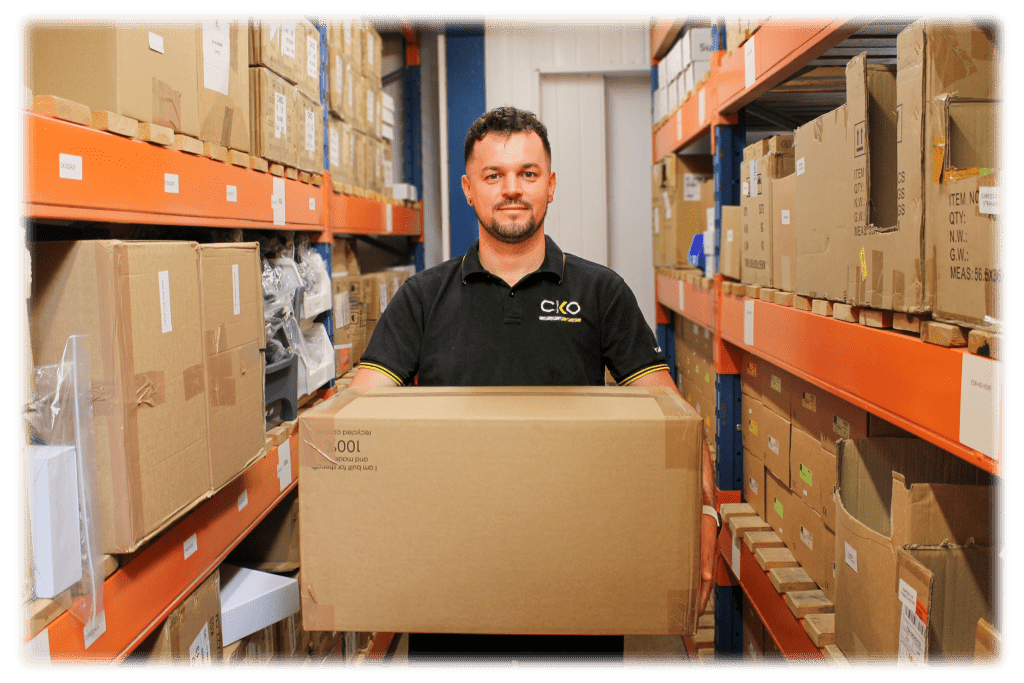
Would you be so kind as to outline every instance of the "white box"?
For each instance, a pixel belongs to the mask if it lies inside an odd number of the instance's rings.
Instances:
[[[319,323],[312,323],[309,328],[302,331],[308,348],[319,354],[320,359],[318,363],[312,360],[308,362],[300,354],[298,361],[298,376],[297,389],[299,398],[305,396],[322,387],[328,380],[333,379],[335,370],[334,361],[333,346],[325,326]]]
[[[386,92],[381,91],[382,104],[383,110],[388,111],[395,112],[395,101],[393,97]]]
[[[393,186],[393,196],[395,199],[402,200],[417,201],[417,190],[415,185],[407,183],[395,183]]]
[[[300,610],[300,597],[298,579],[222,564],[220,564],[221,586],[220,595],[223,643],[224,647],[294,614]]]
[[[669,81],[675,80],[681,73],[683,68],[682,61],[682,52],[681,41],[677,41],[669,51],[666,58],[667,62],[666,68],[667,70],[667,77]]]
[[[680,42],[682,46],[681,51],[682,68],[684,69],[690,64],[696,62],[709,62],[714,51],[712,47],[712,28],[691,28],[684,33]]]
[[[30,480],[29,485],[32,558],[36,598],[54,598],[82,578],[82,559],[76,450],[74,446],[28,446]]]

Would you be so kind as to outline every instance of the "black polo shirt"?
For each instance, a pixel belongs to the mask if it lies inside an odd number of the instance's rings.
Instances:
[[[617,273],[605,267],[561,251],[547,235],[543,265],[512,287],[484,269],[479,260],[478,241],[473,243],[464,257],[453,259],[409,278],[388,304],[361,359],[361,365],[383,372],[402,385],[410,384],[418,373],[419,386],[576,386],[605,384],[605,366],[617,383],[627,384],[655,370],[668,369],[665,358],[629,287]]]

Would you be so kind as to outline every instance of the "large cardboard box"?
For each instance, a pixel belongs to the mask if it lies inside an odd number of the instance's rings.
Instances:
[[[199,249],[202,290],[202,328],[207,388],[208,438],[210,457],[210,477],[212,488],[218,489],[264,454],[265,442],[264,360],[265,335],[259,243],[240,243],[202,244]]]
[[[833,565],[835,553],[835,535],[826,529],[819,514],[801,501],[795,491],[786,510],[791,518],[793,544],[790,548],[795,558],[827,596],[834,593]]]
[[[796,279],[796,233],[798,227],[795,209],[795,173],[772,181],[772,273],[773,287],[788,292],[794,292]]]
[[[822,449],[819,439],[797,428],[791,428],[790,487],[796,497],[800,499],[806,505],[820,514],[822,503],[822,469],[826,463],[823,463]]]
[[[100,22],[84,25],[36,23],[27,27],[26,61],[29,75],[28,86],[35,95],[52,95],[83,104],[95,111],[110,111],[139,121],[169,127],[182,134],[198,138],[200,130],[197,78],[196,30],[190,25],[146,25]]]
[[[346,63],[347,58],[339,47],[329,46],[328,55],[328,105],[330,113],[346,121],[351,115],[346,78],[347,69],[351,66]]]
[[[749,393],[741,392],[741,428],[744,450],[758,460],[764,463],[764,429],[761,414],[765,409],[762,404]]]
[[[102,526],[102,550],[106,553],[129,553],[203,499],[211,487],[207,445],[203,339],[200,318],[200,280],[198,244],[190,242],[125,242],[114,240],[66,242],[37,242],[33,244],[30,329],[33,358],[37,365],[60,363],[68,336],[75,334],[89,336],[90,378],[94,392],[93,413],[98,492]]]
[[[742,282],[770,287],[774,286],[773,267],[773,234],[775,219],[773,211],[773,197],[772,186],[775,180],[783,178],[794,172],[793,134],[774,136],[746,146],[741,171],[741,204],[743,225],[742,264]]]
[[[264,66],[292,84],[296,85],[310,96],[315,96],[319,101],[319,32],[307,19],[299,19],[288,21],[249,21],[249,66]]]
[[[885,438],[841,440],[838,458],[838,481],[839,499],[836,534],[838,569],[836,595],[836,643],[847,657],[894,657],[899,649],[901,625],[901,590],[898,559],[900,549],[927,548],[939,556],[969,542],[977,546],[993,545],[993,489],[990,475],[919,439]],[[991,585],[991,573],[972,576],[982,592]]]
[[[313,173],[320,173],[324,172],[323,151],[323,138],[324,132],[323,109],[318,98],[314,100],[301,90],[295,87],[293,94],[295,103],[294,107],[298,130],[294,140],[296,148],[295,154],[297,167],[301,170]]]
[[[382,73],[382,66],[383,44],[380,35],[372,25],[364,24],[362,32],[362,73],[373,80],[379,90]]]
[[[893,136],[896,141],[895,219],[869,214],[864,230],[856,235],[847,257],[850,280],[858,283],[856,303],[912,313],[938,310],[938,277],[947,279],[946,292],[954,297],[949,306],[952,311],[972,311],[964,322],[995,328],[981,311],[994,301],[993,270],[998,269],[998,253],[992,246],[992,216],[981,213],[968,194],[966,203],[949,205],[950,193],[933,189],[937,167],[947,160],[946,151],[935,144],[937,137],[944,140],[943,108],[932,104],[943,95],[952,94],[966,100],[993,100],[999,97],[997,50],[988,33],[970,23],[918,20],[898,35],[895,87],[895,123],[885,105],[893,94],[859,77],[848,78],[848,102],[855,98],[868,127],[866,136],[869,154],[886,147]],[[960,147],[982,153],[970,160],[971,153],[957,162],[960,169],[982,167],[993,161],[991,141],[983,140]],[[959,131],[992,135],[997,126],[990,122],[965,126]],[[876,201],[875,183],[892,184],[893,179],[871,176],[869,194]],[[951,213],[955,221],[970,216],[977,229],[949,221]],[[949,147],[959,146],[954,136]],[[875,160],[868,167],[875,173]]]
[[[797,259],[795,293],[804,296],[845,302],[847,295],[846,255],[852,239],[849,233],[849,212],[841,198],[848,196],[850,186],[847,159],[847,104],[795,129],[795,210],[803,227],[796,233]],[[823,197],[834,199],[822,202]]]
[[[708,180],[713,178],[713,166],[711,157],[706,155],[682,155],[670,154],[654,166],[655,177],[652,181],[652,192],[660,198],[661,212],[656,222],[661,238],[661,250],[654,255],[656,265],[671,268],[688,264],[687,257],[694,235],[703,233],[706,228],[706,208],[714,205],[713,184],[707,184]]]
[[[760,519],[765,519],[766,514],[765,493],[765,470],[763,462],[752,455],[750,451],[745,448],[743,462],[743,495],[744,501],[751,505]]]
[[[298,114],[296,104],[295,88],[284,79],[265,67],[250,67],[249,74],[250,115],[252,138],[252,151],[254,155],[290,167],[295,167],[297,163],[297,146],[295,140],[299,132]]]
[[[198,94],[199,139],[244,152],[250,152],[250,118],[249,77],[247,63],[249,33],[247,27],[236,22],[213,20],[196,29]]]
[[[771,640],[770,636],[766,636],[763,622],[755,609],[751,600],[744,596],[742,601],[743,647],[743,658],[756,661],[764,658],[765,640]]]
[[[151,663],[189,663],[193,665],[208,665],[222,660],[223,646],[221,620],[220,589],[220,576],[217,568],[179,605],[171,612],[160,626],[135,650],[133,660],[137,657]]]
[[[802,504],[792,494],[788,487],[777,479],[771,472],[766,469],[765,478],[765,521],[769,524],[786,546],[792,550],[798,529],[795,505]]]
[[[721,231],[719,269],[723,276],[736,280],[740,280],[742,259],[741,248],[742,220],[742,210],[740,206],[722,206]]]
[[[320,99],[320,71],[321,67],[320,50],[320,37],[318,29],[308,20],[304,19],[296,23],[297,30],[301,35],[301,39],[304,44],[304,48],[301,52],[301,60],[297,83],[297,88],[302,91],[305,95],[319,103]]]
[[[699,417],[672,392],[634,387],[443,388],[413,387],[345,391],[300,417],[300,495],[303,626],[308,630],[486,633],[609,634],[683,634],[695,631],[698,612],[702,424]],[[339,518],[375,519],[374,525],[338,525]]]

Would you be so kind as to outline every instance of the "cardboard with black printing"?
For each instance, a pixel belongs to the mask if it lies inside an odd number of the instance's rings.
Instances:
[[[922,440],[884,437],[840,441],[838,457],[838,503],[836,532],[837,574],[836,601],[836,643],[848,658],[872,657],[893,658],[898,654],[900,630],[899,550],[929,546],[938,558],[943,553],[954,553],[957,546],[971,544],[989,547],[993,542],[993,487],[988,474]],[[991,580],[991,576],[975,577],[980,586]]]
[[[742,281],[749,284],[756,284],[769,287],[775,286],[773,274],[773,231],[775,222],[772,186],[775,180],[783,178],[794,172],[794,135],[787,134],[770,137],[747,146],[744,150],[741,178],[742,188],[740,205],[742,209],[743,232],[742,255]]]
[[[37,242],[33,244],[30,331],[33,359],[38,366],[60,363],[69,335],[88,335],[96,464],[103,553],[129,553],[204,499],[211,488],[207,433],[207,416],[198,247],[194,242],[92,240],[69,242]]]
[[[795,212],[800,218],[801,229],[796,232],[797,261],[795,278],[795,293],[807,297],[845,302],[847,295],[846,255],[849,249],[849,212],[841,199],[848,196],[850,186],[847,159],[847,104],[823,115],[795,130]],[[822,202],[823,197],[835,199]]]
[[[299,127],[295,87],[280,76],[265,67],[249,67],[250,125],[252,137],[252,153],[269,161],[292,167],[297,165],[297,144],[295,140],[299,132]]]
[[[700,417],[671,390],[634,387],[560,387],[452,388],[410,387],[366,390],[350,388],[304,414],[299,421],[300,538],[303,625],[306,630],[553,634],[693,634],[698,616],[702,426]],[[374,524],[340,525],[338,519],[374,519]]]
[[[36,23],[26,28],[26,51],[29,87],[33,94],[57,96],[86,106],[95,111],[110,111],[139,121],[172,128],[176,133],[198,138],[200,131],[197,73],[196,31],[191,25],[118,23],[110,22],[72,25],[55,22]]]
[[[140,659],[150,663],[189,663],[193,665],[201,665],[222,661],[223,645],[221,619],[220,588],[220,576],[218,568],[214,571],[169,614],[160,626],[137,647],[128,661]]]
[[[202,287],[202,326],[207,392],[208,435],[211,487],[218,490],[265,453],[264,362],[265,332],[259,246],[256,242],[203,244],[198,247]]]
[[[972,191],[967,187],[954,191],[943,183],[935,186],[940,165],[948,171],[949,153],[958,147],[963,155],[953,162],[958,169],[995,168],[994,119],[946,131],[946,109],[933,103],[947,94],[965,101],[995,101],[999,96],[999,67],[996,47],[989,32],[967,21],[939,21],[922,18],[897,35],[897,67],[895,79],[895,112],[889,103],[893,100],[892,84],[868,78],[872,72],[861,63],[850,62],[847,84],[851,131],[861,120],[866,122],[867,155],[853,158],[855,169],[868,169],[866,194],[872,200],[865,220],[857,225],[846,258],[849,281],[857,285],[851,296],[856,304],[914,314],[943,309],[940,299],[949,294],[954,299],[945,306],[950,318],[966,315],[965,323],[995,329],[996,321],[987,308],[993,304],[999,262],[992,231],[996,222],[992,214],[984,214],[969,195],[958,205],[959,193]],[[896,172],[878,170],[878,153],[885,160],[895,140]],[[980,185],[994,185],[992,177],[981,176]],[[885,197],[895,184],[895,199]],[[939,278],[946,279],[946,286],[940,293]]]

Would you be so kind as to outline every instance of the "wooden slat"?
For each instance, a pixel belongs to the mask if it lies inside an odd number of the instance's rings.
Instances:
[[[249,168],[249,156],[247,153],[232,149],[228,149],[227,154],[227,161],[233,165],[245,168]]]
[[[833,317],[833,303],[830,301],[817,299],[812,301],[811,313],[826,317]]]
[[[265,159],[255,156],[249,156],[249,168],[255,170],[266,173],[269,172],[269,162]]]
[[[775,291],[772,296],[772,302],[778,305],[793,306],[794,294],[791,292]]]
[[[779,593],[786,593],[792,591],[799,591],[814,590],[818,589],[817,584],[802,567],[777,567],[769,570],[769,580]]]
[[[1002,649],[1001,645],[1002,641],[1001,634],[988,622],[983,618],[979,620],[976,630],[975,648],[974,653],[977,659],[985,660],[999,657]]]
[[[922,322],[927,319],[925,317],[899,312],[894,312],[892,324],[893,329],[920,334]]]
[[[820,589],[801,591],[793,591],[785,593],[785,602],[795,617],[799,619],[809,614],[834,612],[834,605]]]
[[[892,312],[872,309],[860,309],[858,313],[858,323],[870,327],[882,329],[887,329],[892,327]]]
[[[138,133],[139,122],[134,119],[108,111],[93,111],[91,114],[91,120],[90,124],[92,128],[105,131],[132,138],[137,137]]]
[[[203,155],[203,142],[195,138],[181,134],[175,134],[171,146],[172,149],[196,155]]]
[[[840,649],[835,644],[828,644],[823,647],[825,660],[834,665],[843,665],[850,666],[848,661]]]
[[[155,124],[143,122],[139,122],[138,139],[142,141],[148,142],[165,146],[169,146],[173,145],[175,135],[173,129]]]
[[[760,298],[760,293],[761,287],[758,285],[754,285],[748,284],[746,287],[746,295],[748,298],[752,298],[756,299]]]
[[[834,613],[821,613],[807,614],[803,620],[805,630],[812,641],[817,647],[824,647],[835,643],[835,614]]]
[[[808,311],[812,311],[812,299],[794,294],[792,302],[793,307],[799,310]]]
[[[90,108],[82,104],[58,97],[42,95],[34,95],[32,109],[36,113],[87,126],[91,126],[92,116]]]
[[[968,334],[968,348],[972,353],[987,356],[997,360],[1001,358],[1001,339],[999,335],[982,330],[972,329]]]
[[[739,517],[734,517],[730,519],[729,526],[732,537],[742,539],[744,534],[749,531],[759,531],[770,530],[771,526],[766,522],[755,516],[743,516]]]
[[[773,288],[761,287],[759,294],[760,300],[770,303],[774,294],[777,290]]]
[[[755,558],[762,570],[767,571],[774,568],[783,567],[797,567],[799,565],[792,553],[788,548],[758,548],[754,554]]]
[[[752,506],[747,503],[722,503],[719,510],[722,520],[723,526],[727,526],[731,518],[735,516],[751,516],[756,514]]]
[[[298,180],[298,169],[290,167],[285,167],[285,172],[284,174],[286,178],[293,180]]]
[[[849,305],[841,303],[834,303],[832,306],[832,316],[833,318],[847,322],[859,323],[859,308]]]
[[[956,325],[952,325],[935,321],[925,321],[921,327],[921,337],[922,341],[944,347],[963,347],[967,346],[967,337],[962,329]]]
[[[744,543],[753,555],[758,548],[780,548],[785,547],[785,543],[778,536],[774,531],[749,531],[744,534],[743,539]]]

